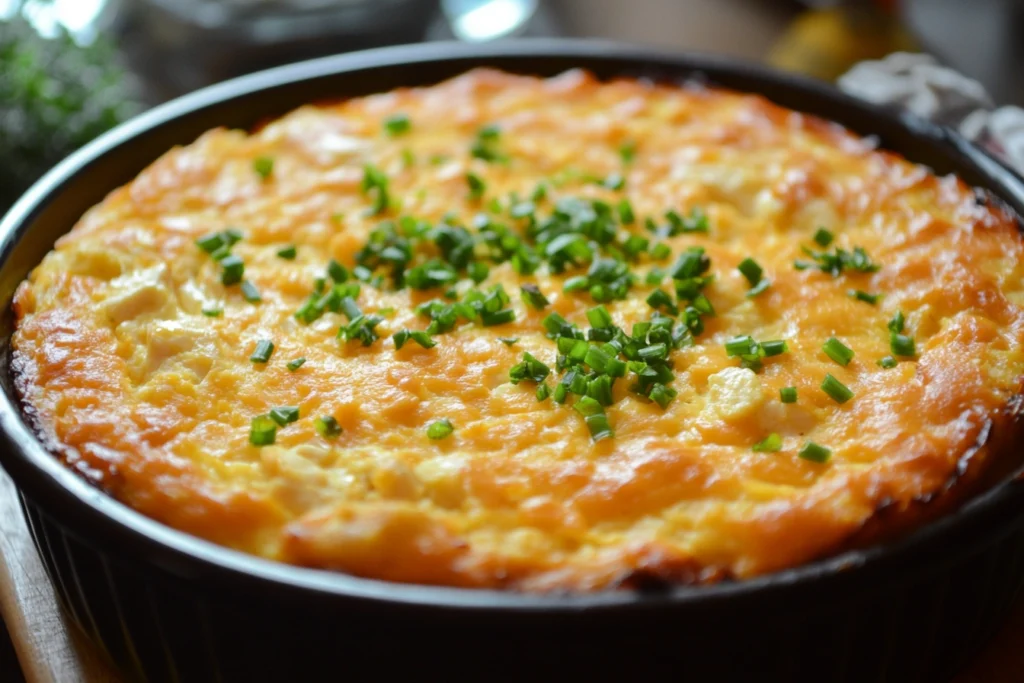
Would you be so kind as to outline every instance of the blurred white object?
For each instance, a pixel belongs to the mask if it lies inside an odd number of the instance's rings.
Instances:
[[[898,105],[920,116],[940,123],[954,125],[975,110],[994,106],[988,94],[980,83],[948,68],[940,66],[934,58],[927,54],[895,53],[881,60],[861,62],[837,80],[841,89],[860,98],[877,103]]]
[[[875,103],[898,106],[926,119],[957,129],[967,138],[1005,161],[1019,172],[1024,173],[1024,109],[1012,106],[995,109],[992,99],[980,83],[938,63],[932,56],[924,54],[894,53],[881,60],[861,62],[838,79],[839,88],[850,94]]]
[[[441,5],[448,21],[452,32],[457,39],[469,42],[482,42],[517,35],[526,27],[538,8],[538,0],[442,0]]]

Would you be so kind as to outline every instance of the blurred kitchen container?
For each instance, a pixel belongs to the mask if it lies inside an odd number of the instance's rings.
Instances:
[[[121,44],[133,67],[148,84],[153,99],[163,99],[227,78],[268,67],[317,56],[387,45],[420,41],[438,10],[438,0],[133,0],[125,3],[119,30]]]

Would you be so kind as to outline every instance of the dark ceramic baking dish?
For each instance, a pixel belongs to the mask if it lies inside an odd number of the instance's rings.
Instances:
[[[929,682],[949,679],[997,627],[1024,579],[1024,484],[1015,472],[958,509],[903,539],[744,582],[579,595],[536,595],[401,585],[276,564],[212,545],[144,518],[76,477],[48,453],[22,418],[7,365],[0,370],[0,460],[19,488],[32,536],[69,617],[133,680],[163,682],[360,680],[365,677],[484,681],[550,679],[732,681]],[[1024,214],[1024,181],[948,130],[852,100],[832,88],[750,65],[595,42],[520,42],[491,47],[429,45],[361,53],[298,64],[225,83],[164,105],[120,127],[72,156],[39,182],[0,223],[0,336],[7,346],[12,330],[10,299],[17,285],[85,211],[174,145],[188,143],[215,126],[247,128],[310,101],[355,96],[402,86],[430,84],[481,65],[543,76],[582,66],[602,77],[637,76],[670,81],[699,78],[730,88],[763,94],[781,105],[834,120],[941,174],[952,172]]]

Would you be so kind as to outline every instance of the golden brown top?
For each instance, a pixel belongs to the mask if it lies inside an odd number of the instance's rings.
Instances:
[[[546,80],[476,70],[447,83],[301,109],[252,134],[218,129],[166,155],[83,217],[18,291],[15,366],[28,410],[66,462],[136,509],[179,529],[268,558],[398,581],[535,590],[605,588],[652,576],[679,582],[746,577],[806,562],[847,546],[884,505],[898,517],[954,480],[959,462],[991,425],[998,431],[1024,370],[1024,293],[1020,238],[1011,215],[979,201],[957,178],[936,176],[823,121],[777,107],[760,97],[698,87],[676,88],[625,80],[602,84],[581,71]],[[250,360],[262,339],[275,345],[266,363]],[[990,456],[984,448],[971,459],[980,468]]]

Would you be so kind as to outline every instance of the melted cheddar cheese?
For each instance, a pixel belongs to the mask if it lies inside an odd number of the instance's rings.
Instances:
[[[649,576],[682,583],[748,577],[811,561],[846,547],[882,507],[904,511],[946,489],[969,453],[978,468],[992,457],[972,447],[1001,422],[1024,373],[1024,259],[1015,219],[952,177],[939,177],[829,123],[775,106],[761,97],[698,87],[670,87],[623,80],[603,84],[581,71],[546,80],[476,70],[435,87],[401,90],[330,105],[304,107],[254,132],[215,130],[165,155],[82,218],[17,291],[14,364],[27,412],[64,461],[130,506],[177,529],[266,558],[394,581],[525,590],[598,590]],[[553,311],[586,330],[591,295],[562,289],[587,266],[519,275],[511,262],[492,263],[481,291],[501,283],[510,295],[515,321],[489,327],[463,322],[426,349],[411,341],[397,351],[391,334],[428,324],[414,309],[445,291],[363,285],[356,301],[364,313],[380,313],[379,339],[368,345],[336,339],[347,317],[330,311],[308,325],[294,318],[332,258],[349,268],[379,222],[408,215],[437,225],[444,216],[467,227],[498,198],[494,220],[522,229],[507,213],[511,194],[528,198],[541,180],[549,184],[538,215],[564,197],[631,203],[638,221],[620,229],[649,237],[643,219],[701,209],[709,230],[665,237],[671,258],[630,264],[639,277],[625,298],[603,304],[624,331],[652,316],[645,275],[693,246],[704,247],[713,280],[702,290],[715,309],[691,345],[673,351],[675,398],[664,408],[629,391],[628,377],[616,381],[607,415],[615,435],[595,442],[572,402],[538,401],[535,382],[509,383],[509,371],[527,351],[552,369],[550,387],[562,377],[542,320]],[[250,303],[236,285],[222,285],[222,267],[195,240],[231,226],[243,234],[231,248],[263,300]],[[862,248],[880,268],[874,272],[795,269],[804,247],[817,251]],[[787,342],[788,351],[751,370],[725,352],[724,342],[741,335]],[[250,444],[250,420],[279,406],[298,406],[300,419],[279,429],[273,445]],[[887,321],[902,311],[917,354],[886,370],[875,362],[891,353]],[[362,187],[367,163],[386,175],[392,206],[372,216],[373,193]],[[484,126],[497,126],[502,159],[487,161],[469,153]],[[737,267],[750,256],[771,285],[756,297]],[[519,299],[521,284],[534,283],[551,303],[540,312]],[[843,367],[821,350],[831,336],[851,349],[855,358]],[[829,373],[855,394],[841,405],[820,388]],[[808,440],[830,449],[824,464],[797,456]],[[337,419],[342,434],[325,438],[313,425],[324,414]],[[447,417],[455,430],[445,439],[428,439],[427,426]],[[249,361],[262,338],[276,345],[267,364]],[[783,440],[778,452],[755,452],[752,446],[774,432]],[[484,196],[475,200],[466,184],[469,171],[485,183]],[[385,121],[406,114],[410,129],[389,134]],[[812,240],[819,226],[836,236],[827,250]],[[883,295],[875,305],[849,296],[849,289]],[[621,173],[622,189],[592,181]],[[780,402],[783,387],[797,387],[796,403]],[[273,159],[270,173],[253,171],[257,159]],[[285,365],[300,356],[307,362],[294,372]],[[294,243],[294,260],[276,253]]]

